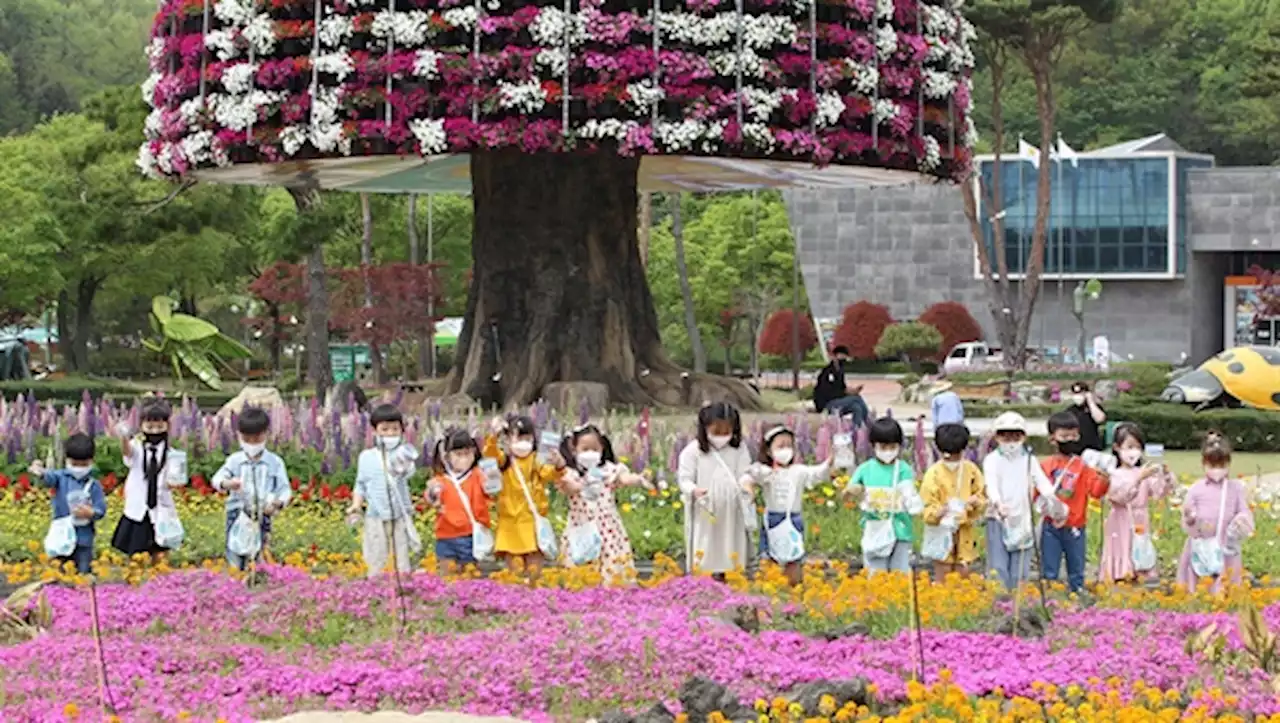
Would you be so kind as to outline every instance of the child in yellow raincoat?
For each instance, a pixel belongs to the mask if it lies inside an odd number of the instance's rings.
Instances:
[[[535,515],[545,517],[548,511],[547,485],[558,480],[564,469],[564,462],[557,451],[549,454],[551,464],[542,464],[534,453],[536,430],[533,420],[525,415],[507,419],[497,418],[491,424],[490,434],[486,437],[482,455],[496,461],[502,474],[502,488],[496,499],[497,515],[497,529],[495,543],[495,555],[507,564],[509,569],[521,569],[533,580],[539,577],[545,561],[538,544]]]
[[[982,535],[978,527],[986,510],[985,485],[982,471],[976,464],[962,458],[970,437],[969,429],[961,424],[942,424],[935,430],[935,443],[943,458],[926,471],[920,492],[925,508],[922,516],[926,529],[921,551],[923,556],[933,561],[935,579],[941,579],[951,572],[965,573],[979,558]]]

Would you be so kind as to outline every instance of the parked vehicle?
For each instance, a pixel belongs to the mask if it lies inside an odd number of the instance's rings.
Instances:
[[[985,342],[979,341],[958,343],[948,354],[943,363],[943,372],[948,373],[995,366],[1000,366],[1002,362],[1002,357],[998,350],[991,349]]]

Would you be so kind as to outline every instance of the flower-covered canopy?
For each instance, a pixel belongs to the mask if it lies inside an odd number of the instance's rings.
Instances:
[[[838,184],[861,177],[840,168],[883,169],[903,178],[959,178],[969,167],[975,135],[969,113],[972,27],[961,15],[959,0],[663,0],[168,0],[157,14],[148,51],[151,73],[142,90],[152,108],[138,165],[157,178],[197,173],[218,181],[285,183],[302,173],[318,174],[329,188],[398,175],[404,188],[374,183],[372,190],[414,190],[424,160],[485,149],[513,149],[530,153],[592,150],[645,157],[640,184],[659,187],[665,172],[731,187],[754,175],[771,185]]]

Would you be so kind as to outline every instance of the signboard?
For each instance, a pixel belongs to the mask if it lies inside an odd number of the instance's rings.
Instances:
[[[331,345],[329,349],[329,356],[333,379],[334,383],[351,381],[355,381],[359,369],[369,364],[369,350],[367,346],[361,345]]]

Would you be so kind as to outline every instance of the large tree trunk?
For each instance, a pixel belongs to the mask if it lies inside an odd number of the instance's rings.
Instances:
[[[364,290],[364,303],[366,308],[373,307],[373,291],[370,271],[373,263],[372,254],[373,220],[369,194],[361,194],[362,220],[362,234],[361,255],[362,271]],[[375,382],[380,385],[385,384],[387,380],[380,347],[376,342],[370,341],[370,356],[373,374]]]
[[[1053,62],[1047,51],[1034,52],[1028,49],[1027,63],[1031,69],[1036,92],[1037,113],[1040,129],[1041,160],[1039,164],[1037,183],[1036,216],[1029,259],[1026,268],[1015,338],[1015,358],[1011,360],[1016,369],[1024,368],[1029,357],[1027,350],[1033,313],[1042,285],[1052,194],[1052,150],[1054,146],[1055,106],[1052,81]]]
[[[279,303],[274,301],[266,303],[266,309],[268,316],[271,320],[268,343],[270,368],[273,375],[279,375],[281,368],[282,324],[280,318],[282,311]]]
[[[679,284],[681,291],[685,323],[694,359],[695,372],[705,373],[707,369],[706,353],[698,327],[683,245],[682,199],[680,194],[676,194],[671,198],[672,204],[672,231]]]
[[[639,254],[642,267],[647,268],[647,264],[650,245],[652,224],[652,192],[640,193],[639,222]]]
[[[306,296],[306,325],[307,377],[314,387],[316,396],[322,403],[333,382],[332,371],[329,359],[329,297],[322,239],[307,239],[313,246],[307,255],[306,266],[307,283]],[[289,188],[299,214],[311,213],[321,202],[320,192],[315,187]]]
[[[490,405],[521,405],[541,398],[544,385],[554,382],[590,381],[606,384],[613,404],[698,404],[708,400],[727,400],[752,409],[759,406],[759,397],[742,382],[703,375],[689,377],[689,394],[684,393],[684,373],[668,359],[662,347],[653,302],[640,260],[637,241],[637,158],[624,158],[606,150],[595,154],[527,154],[505,151],[472,153],[470,162],[474,204],[473,275],[450,388]]]
[[[92,305],[101,282],[93,277],[84,277],[77,282],[74,306],[74,319],[70,324],[70,330],[65,328],[68,324],[68,318],[63,308],[68,296],[65,292],[61,294],[58,312],[60,341],[64,357],[70,371],[83,373],[88,371],[88,345],[92,330]]]
[[[58,340],[58,349],[67,370],[74,370],[75,363],[72,348],[72,338],[69,314],[71,306],[69,294],[65,288],[58,293],[58,301],[55,312],[56,325]]]

